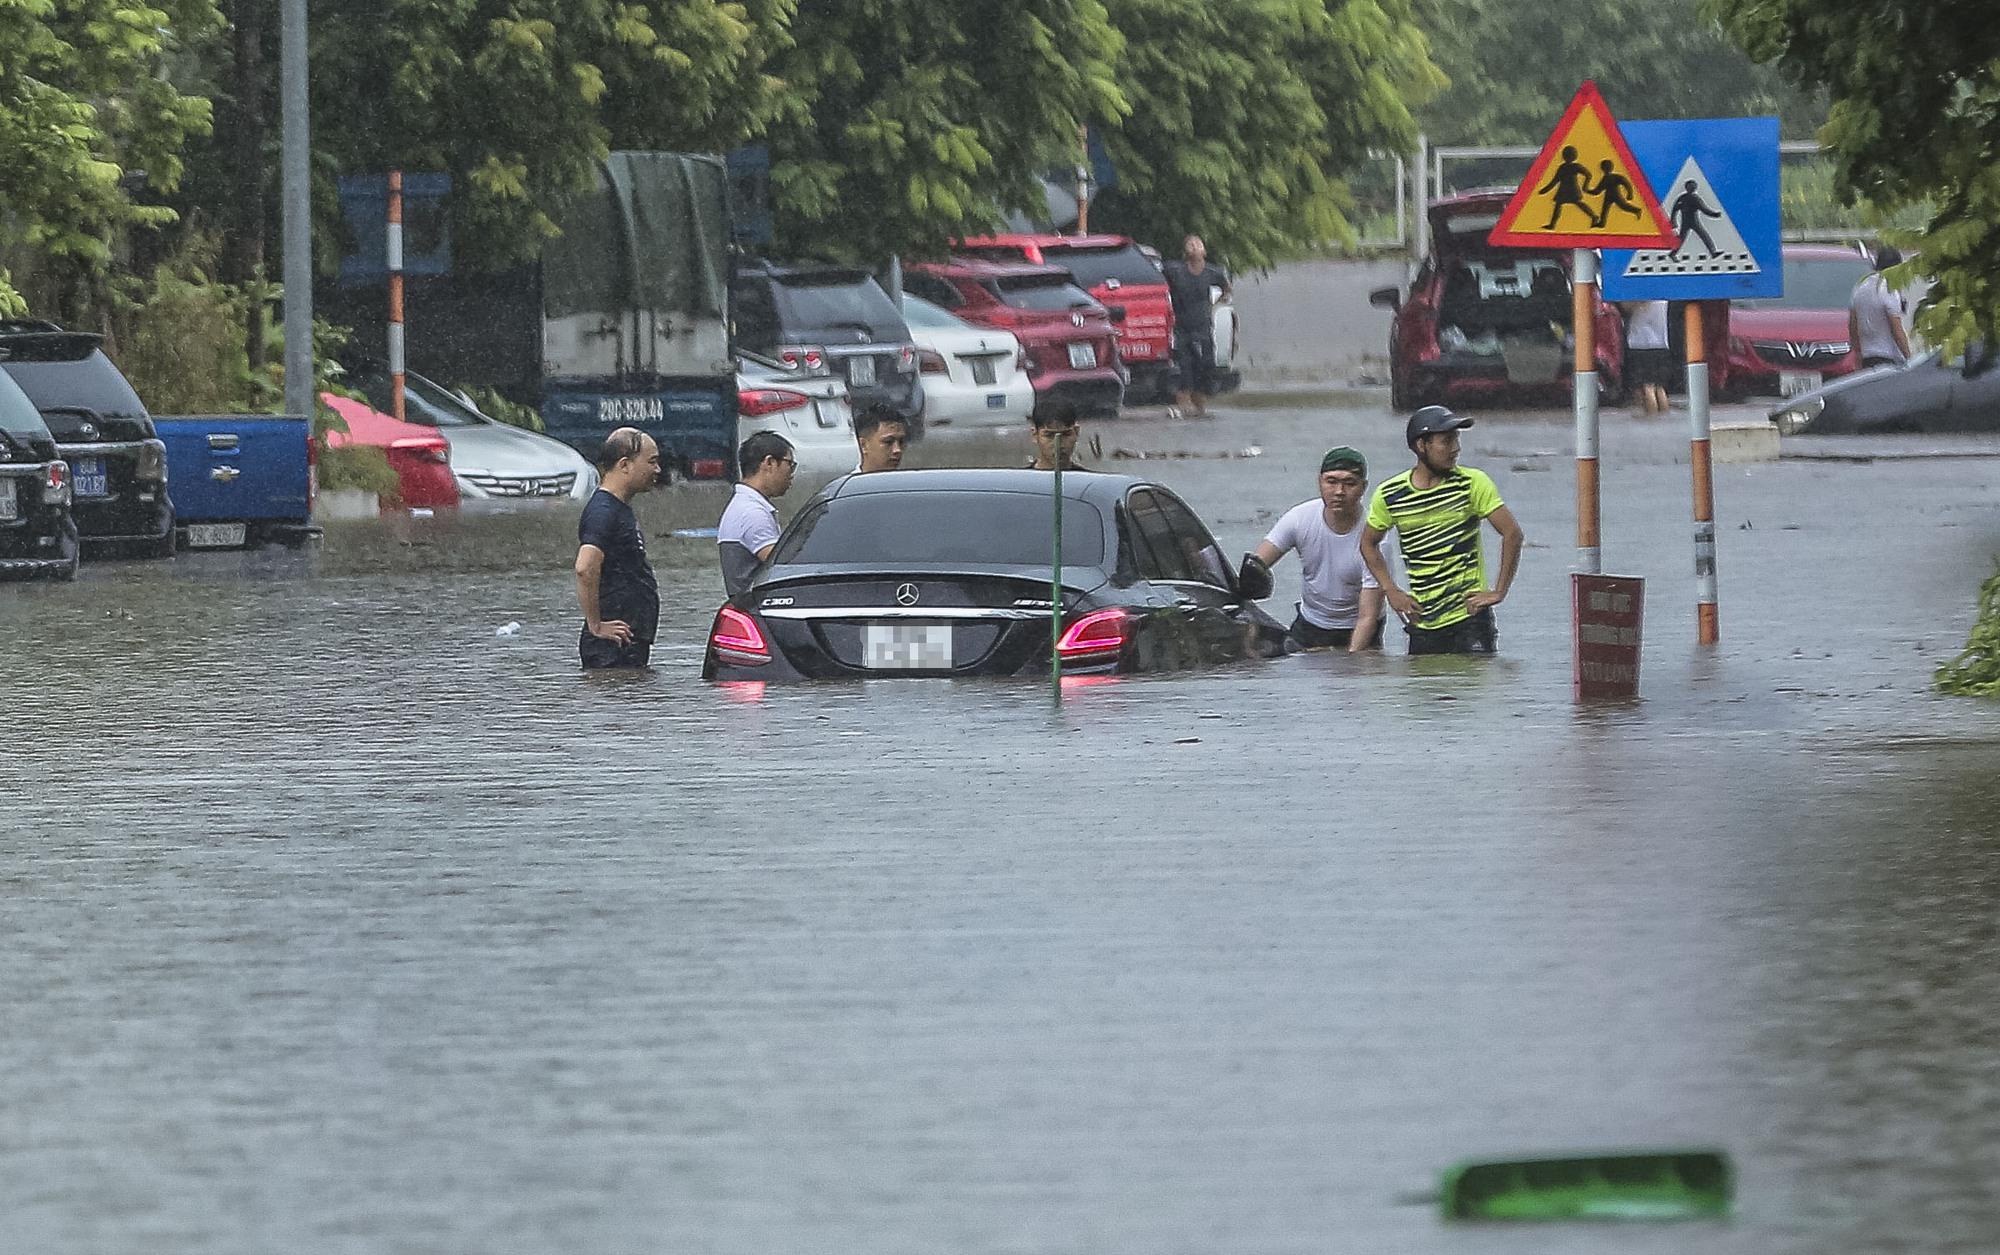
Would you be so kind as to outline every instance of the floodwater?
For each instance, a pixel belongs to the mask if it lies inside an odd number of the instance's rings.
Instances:
[[[1986,1166],[2000,1141],[2000,707],[1930,694],[1930,669],[1959,646],[2000,536],[2000,459],[1787,462],[1718,467],[1723,645],[1695,648],[1683,421],[1606,420],[1606,567],[1649,578],[1642,702],[1580,712],[1568,702],[1567,604],[1573,509],[1566,415],[1489,416],[1466,439],[1466,461],[1492,472],[1530,538],[1495,660],[1305,656],[1209,673],[1074,685],[1058,714],[1041,683],[892,681],[796,688],[708,687],[697,678],[701,637],[720,594],[711,542],[654,539],[667,606],[653,675],[586,679],[575,671],[570,517],[436,520],[337,529],[317,556],[212,554],[88,567],[77,585],[0,588],[6,852],[0,896],[0,1212],[7,1250],[42,1252],[1126,1253],[1991,1251],[2000,1212]],[[1226,406],[1216,423],[1131,420],[1099,427],[1107,467],[1150,473],[1184,493],[1237,552],[1309,489],[1323,447],[1348,442],[1399,470],[1401,426],[1368,398],[1300,396]],[[1686,1143],[1726,1148],[1739,1166],[1739,1214],[1721,1225],[1460,1229],[1406,1200],[1461,1157]],[[719,495],[648,500],[651,528],[712,524]],[[1115,460],[1113,451],[1242,452],[1258,457]],[[1288,561],[1272,609],[1288,619],[1297,573]],[[937,439],[922,456],[950,460],[977,446]]]

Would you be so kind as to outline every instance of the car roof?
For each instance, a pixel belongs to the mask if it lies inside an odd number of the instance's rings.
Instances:
[[[1016,492],[1049,496],[1053,477],[1050,472],[1020,468],[939,468],[848,475],[827,485],[820,495],[826,499],[886,493]],[[1138,477],[1089,471],[1065,472],[1062,484],[1064,499],[1100,503],[1117,501],[1133,488],[1156,486]]]
[[[1855,247],[1827,244],[1787,244],[1782,245],[1783,256],[1788,259],[1803,260],[1821,260],[1868,261],[1868,257]]]
[[[1075,235],[1024,233],[1002,233],[993,235],[964,238],[953,246],[1032,245],[1042,248],[1106,248],[1121,247],[1134,244],[1132,237],[1117,234],[1101,233]]]
[[[815,262],[811,261],[785,262],[759,258],[745,261],[737,267],[739,274],[765,274],[776,277],[800,277],[833,278],[854,282],[871,277],[871,273],[865,268],[829,262]]]
[[[942,276],[983,279],[994,278],[1059,276],[1073,278],[1065,267],[1054,265],[1019,262],[998,262],[976,259],[955,259],[940,263],[913,263],[908,269]]]

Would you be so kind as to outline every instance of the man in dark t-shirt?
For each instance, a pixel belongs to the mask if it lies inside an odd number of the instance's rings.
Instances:
[[[659,608],[656,581],[646,554],[642,531],[629,500],[654,485],[661,473],[659,450],[653,437],[627,426],[609,433],[597,455],[601,486],[587,502],[579,522],[579,549],[576,566],[578,598],[585,618],[578,644],[584,669],[645,667],[655,635]]]
[[[1183,259],[1165,264],[1164,271],[1174,315],[1174,341],[1176,361],[1179,371],[1178,407],[1199,417],[1206,414],[1205,399],[1214,394],[1214,356],[1212,288],[1219,287],[1226,299],[1232,291],[1228,272],[1206,260],[1205,244],[1199,235],[1190,234],[1185,238]]]

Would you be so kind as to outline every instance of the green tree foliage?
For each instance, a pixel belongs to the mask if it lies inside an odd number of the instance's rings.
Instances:
[[[182,144],[209,126],[209,101],[182,93],[163,72],[186,39],[200,37],[219,21],[211,0],[0,0],[0,189],[0,246],[22,246],[48,261],[56,279],[100,276],[111,261],[114,232],[128,224],[157,224],[172,219],[172,210],[135,203],[130,175],[142,170],[151,189],[171,190],[180,178]],[[5,269],[0,271],[0,312],[19,312],[24,304]]]
[[[1814,94],[1789,87],[1781,75],[1754,65],[1695,0],[1592,0],[1588,3],[1522,3],[1512,0],[1420,0],[1435,58],[1452,84],[1422,112],[1422,123],[1433,144],[1541,143],[1582,80],[1595,79],[1620,118],[1722,117],[1779,114],[1788,135],[1804,136],[1824,114]]]
[[[1112,72],[1119,41],[1099,0],[806,0],[791,25],[789,45],[772,66],[786,86],[787,103],[763,137],[772,149],[773,202],[781,250],[879,260],[899,251],[934,255],[950,237],[992,225],[1007,205],[1040,204],[1036,175],[1074,149],[1078,125],[1086,119],[1121,117],[1127,105]]]
[[[1343,178],[1374,148],[1408,150],[1417,136],[1410,110],[1442,85],[1407,0],[1220,0],[1194,5],[1175,0],[1111,0],[1111,15],[1126,44],[1116,70],[1132,109],[1124,117],[1103,119],[1100,129],[1118,179],[1093,205],[1092,226],[1127,232],[1177,254],[1180,237],[1191,231],[1203,235],[1211,250],[1240,268],[1349,238],[1349,200]]]
[[[1837,159],[1837,188],[1844,200],[1865,202],[1881,215],[1930,207],[1927,227],[1898,234],[1919,253],[1904,269],[1928,274],[1936,281],[1918,321],[1928,339],[1959,347],[1975,333],[1991,343],[2000,327],[2000,166],[2000,87],[1993,68],[2000,63],[2000,30],[1988,0],[1935,0],[1918,6],[1895,0],[1711,0],[1715,13],[1752,58],[1777,65],[1792,81],[1827,92],[1832,106],[1820,137]]]
[[[456,242],[473,265],[517,260],[537,250],[563,197],[588,181],[593,161],[614,147],[705,151],[733,147],[769,119],[778,104],[780,84],[765,71],[766,58],[785,47],[791,0],[322,0],[313,7],[314,151],[341,171],[440,170],[459,177],[462,194],[454,197]]]
[[[1942,664],[1936,669],[1935,684],[1940,691],[1956,695],[2000,697],[2000,566],[1980,589],[1978,615],[1964,650],[1957,657]]]

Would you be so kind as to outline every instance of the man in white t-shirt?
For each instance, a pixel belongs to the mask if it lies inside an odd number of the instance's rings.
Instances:
[[[718,549],[725,590],[732,598],[748,589],[760,564],[769,558],[781,534],[773,499],[783,496],[791,488],[797,464],[791,442],[773,432],[759,430],[744,441],[738,452],[740,478],[717,527]]]
[[[1326,453],[1318,477],[1319,497],[1289,510],[1256,549],[1255,558],[1267,566],[1275,565],[1288,551],[1297,550],[1303,567],[1303,596],[1289,634],[1304,648],[1343,648],[1350,652],[1381,648],[1383,593],[1361,557],[1362,514],[1368,486],[1365,458],[1354,448],[1343,446]]]
[[[1883,271],[1902,262],[1900,251],[1889,245],[1880,245],[1873,256],[1874,270],[1857,284],[1851,296],[1849,318],[1850,341],[1858,347],[1862,368],[1884,365],[1901,365],[1912,357],[1907,333],[1902,322],[1904,307],[1901,295],[1889,287]]]

